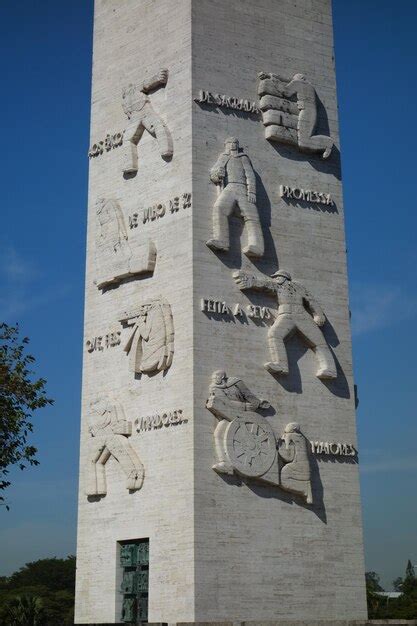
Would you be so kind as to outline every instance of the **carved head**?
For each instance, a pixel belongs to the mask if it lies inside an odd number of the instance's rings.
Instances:
[[[290,273],[284,270],[279,270],[273,274],[272,273],[271,278],[275,278],[277,283],[280,285],[284,284],[287,281],[291,281],[292,279]]]
[[[283,439],[285,443],[288,450],[289,445],[295,441],[299,440],[301,433],[300,427],[299,423],[293,422],[288,424],[287,424],[284,430]]]
[[[292,422],[292,423],[287,424],[284,430],[284,433],[287,434],[296,432],[299,433],[301,432],[300,425],[300,424],[296,422]]]
[[[239,140],[234,137],[230,137],[226,139],[224,143],[226,150],[227,153],[235,153],[239,151]]]
[[[226,382],[227,378],[226,373],[224,370],[218,370],[213,372],[212,376],[212,380],[213,384],[218,385],[222,384],[222,383]]]

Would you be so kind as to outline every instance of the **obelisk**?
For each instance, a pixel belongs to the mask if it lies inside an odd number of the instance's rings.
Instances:
[[[331,0],[95,0],[87,249],[76,601],[76,624],[219,622],[299,620],[358,620],[366,618],[362,532],[338,126]]]

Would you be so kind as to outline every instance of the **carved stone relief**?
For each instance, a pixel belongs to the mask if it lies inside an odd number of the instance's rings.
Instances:
[[[225,371],[220,370],[213,373],[209,393],[209,397],[206,405],[209,410],[216,416],[219,421],[214,433],[215,447],[217,458],[217,463],[213,466],[213,470],[223,473],[234,474],[233,466],[228,456],[225,437],[229,424],[239,416],[247,412],[252,416],[258,417],[253,413],[258,409],[267,408],[270,406],[267,401],[256,397],[248,388],[240,378],[228,378]]]
[[[280,484],[283,489],[303,496],[310,505],[313,501],[311,483],[311,472],[309,456],[309,442],[301,432],[299,423],[288,423],[278,445],[278,453],[281,461],[280,478]]]
[[[89,431],[92,437],[91,444],[91,451],[87,489],[87,496],[105,496],[107,491],[105,463],[112,457],[118,462],[126,476],[126,489],[133,491],[141,489],[144,478],[144,468],[138,456],[128,441],[132,430],[131,422],[127,421],[121,404],[112,401],[108,398],[103,398],[93,402],[90,406],[92,421]]]
[[[174,329],[171,308],[168,302],[163,298],[159,297],[138,307],[135,311],[124,314],[120,321],[123,325],[131,327],[131,332],[128,340],[123,350],[129,355],[129,369],[136,374],[144,373],[150,375],[168,369],[172,363],[174,351]]]
[[[139,85],[129,84],[122,92],[123,104],[123,109],[130,122],[124,133],[123,142],[124,160],[123,173],[129,175],[135,175],[138,169],[138,159],[137,146],[145,130],[151,134],[157,141],[162,159],[170,159],[173,154],[173,144],[171,134],[167,126],[153,108],[148,95],[151,91],[166,86],[168,78],[168,70],[162,68],[158,74]]]
[[[332,150],[334,143],[331,137],[323,135],[314,135],[317,119],[317,97],[316,90],[303,74],[295,74],[292,79],[284,78],[272,73],[261,72],[258,76],[259,80],[258,88],[259,106],[262,113],[262,120],[265,127],[265,135],[266,139],[297,146],[301,152],[321,152],[324,159],[328,158]]]
[[[225,371],[214,371],[206,405],[219,421],[214,432],[216,462],[212,467],[218,474],[238,475],[258,480],[281,488],[285,490],[302,496],[308,504],[312,504],[311,473],[309,454],[309,443],[300,430],[300,426],[295,423],[288,424],[281,439],[277,439],[273,430],[266,418],[256,412],[270,407],[270,403],[255,396],[240,378],[228,378]]]
[[[270,292],[278,298],[278,313],[275,321],[268,331],[268,342],[272,360],[264,364],[265,368],[273,374],[288,374],[288,358],[285,344],[285,340],[297,332],[308,346],[314,351],[319,365],[316,375],[322,379],[333,379],[337,377],[337,371],[333,355],[320,328],[324,325],[326,319],[325,314],[316,300],[301,283],[293,280],[288,272],[280,270],[272,274],[271,278],[257,278],[240,269],[233,274],[236,283],[241,290],[255,289]],[[312,314],[307,311],[306,306]]]
[[[127,231],[123,213],[117,200],[100,198],[96,204],[96,262],[97,272],[96,283],[98,288],[102,289],[111,284],[117,283],[128,277],[153,273],[156,261],[156,251],[155,244],[149,240],[136,249],[134,256],[129,244]]]
[[[239,149],[239,141],[232,137],[225,140],[225,150],[219,157],[210,174],[211,181],[217,186],[218,196],[213,208],[213,237],[206,242],[209,247],[216,251],[228,251],[230,246],[229,237],[229,218],[237,209],[244,221],[247,238],[247,244],[242,251],[249,257],[262,257],[264,253],[264,240],[258,210],[256,204],[256,177],[250,159],[244,152]]]

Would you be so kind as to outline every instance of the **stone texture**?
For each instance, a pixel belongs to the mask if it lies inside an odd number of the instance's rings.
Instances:
[[[84,344],[117,328],[121,341],[108,350],[84,350],[76,604],[76,624],[119,623],[121,603],[117,542],[150,538],[149,620],[176,623],[217,622],[263,624],[313,624],[296,620],[328,620],[314,624],[352,624],[339,618],[366,620],[366,609],[358,467],[354,461],[330,462],[324,457],[313,458],[312,477],[313,504],[278,487],[220,475],[212,470],[215,459],[213,435],[217,420],[205,406],[213,370],[236,372],[256,394],[272,403],[268,419],[278,439],[288,423],[297,422],[307,440],[347,442],[357,449],[342,196],[330,0],[95,0],[93,72],[90,163]],[[337,379],[318,380],[315,355],[297,336],[286,342],[290,371],[285,377],[273,376],[263,366],[269,358],[267,335],[272,320],[207,314],[199,304],[204,297],[277,312],[277,300],[267,294],[242,292],[232,278],[235,271],[269,275],[283,267],[318,299],[328,318],[322,332],[336,359]],[[256,102],[259,71],[292,76],[302,71],[314,87],[321,102],[318,133],[330,135],[336,144],[329,158],[299,152],[296,146],[267,142],[259,113],[194,101],[201,90]],[[133,424],[148,416],[181,410],[184,420],[171,426],[132,432],[128,440],[145,467],[143,487],[133,493],[126,489],[126,477],[113,457],[106,464],[107,495],[88,499],[85,494],[92,439],[89,433],[89,404],[106,395],[123,404],[126,419]],[[212,234],[216,188],[209,177],[226,137],[238,137],[254,168],[259,212],[266,252],[260,260],[243,254],[247,236],[240,218],[230,216],[230,251],[216,253],[205,244]],[[152,240],[158,253],[152,277],[132,276],[103,291],[96,287],[96,203],[99,198],[115,198],[123,212],[132,251]],[[169,368],[148,376],[130,371],[124,347],[132,330],[119,325],[124,314],[160,297],[171,306],[176,349]],[[141,85],[163,69],[170,73],[166,85],[150,94],[152,106],[173,137],[173,159],[162,159],[158,143],[148,131],[140,137],[136,175],[123,177],[125,151],[117,135],[128,125],[121,102],[125,85]],[[280,185],[332,195],[332,207],[281,197]],[[137,215],[190,192],[191,206],[164,212],[157,207],[148,221]],[[96,147],[107,136],[118,138],[109,150]]]

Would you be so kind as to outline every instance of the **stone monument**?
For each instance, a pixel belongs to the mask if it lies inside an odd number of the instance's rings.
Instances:
[[[363,553],[341,177],[330,0],[95,0],[90,166],[75,624],[272,621],[276,622],[366,620]]]

